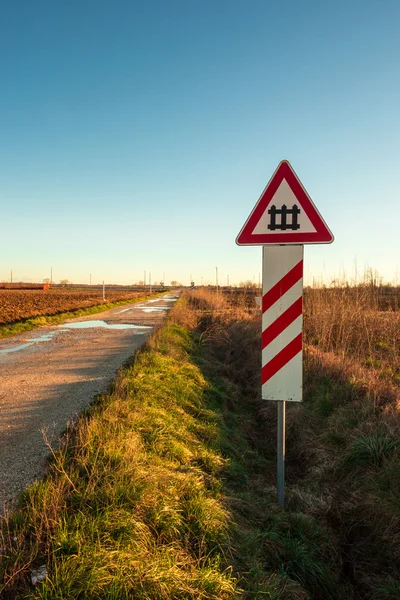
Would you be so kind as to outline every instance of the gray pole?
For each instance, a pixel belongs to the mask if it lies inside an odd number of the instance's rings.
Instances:
[[[277,435],[277,490],[278,504],[284,509],[285,493],[284,487],[285,477],[285,423],[286,401],[278,401],[278,412]]]

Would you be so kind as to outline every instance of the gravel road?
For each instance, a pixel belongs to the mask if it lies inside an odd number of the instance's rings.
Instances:
[[[162,320],[179,295],[170,293],[157,299],[137,304],[127,304],[102,313],[68,321],[62,325],[42,328],[0,341],[0,515],[4,513],[26,486],[44,473],[46,461],[49,451],[44,441],[42,430],[47,431],[47,436],[54,442],[64,430],[67,423],[86,407],[96,394],[106,391],[120,366],[130,358]]]

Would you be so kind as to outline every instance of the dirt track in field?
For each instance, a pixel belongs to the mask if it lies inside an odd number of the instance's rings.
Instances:
[[[45,327],[0,341],[0,515],[4,512],[6,506],[13,503],[21,491],[36,478],[43,474],[49,450],[45,443],[42,431],[47,431],[47,437],[55,443],[69,421],[86,408],[95,395],[106,391],[120,366],[130,358],[145,341],[173,305],[177,295],[170,293],[158,299],[137,304],[127,304],[102,313],[72,320],[57,327]],[[77,323],[83,323],[84,329],[72,329]]]

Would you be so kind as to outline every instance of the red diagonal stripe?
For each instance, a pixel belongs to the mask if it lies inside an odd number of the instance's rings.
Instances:
[[[279,281],[263,296],[262,305],[262,311],[264,312],[267,310],[282,296],[296,283],[302,278],[303,272],[303,260],[302,260],[296,265]]]
[[[277,337],[281,333],[298,317],[302,314],[302,297],[300,296],[296,301],[262,332],[262,350]]]
[[[262,386],[297,354],[302,350],[302,333],[298,334],[291,342],[276,355],[265,365],[262,368]]]

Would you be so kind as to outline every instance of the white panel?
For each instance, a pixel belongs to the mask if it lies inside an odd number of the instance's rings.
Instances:
[[[303,367],[302,352],[300,352],[290,361],[267,382],[262,387],[262,398],[268,400],[283,400],[301,402],[302,400],[302,389]]]
[[[303,259],[303,245],[272,245],[270,246],[263,246],[263,295],[277,283],[287,273],[297,264]]]
[[[300,351],[262,386],[262,398],[272,400],[302,401],[302,351]],[[303,245],[294,246],[263,246],[263,296],[289,273],[303,258]],[[292,286],[263,314],[262,327],[263,332],[270,325],[302,295],[303,285],[303,277]],[[302,332],[302,315],[300,315],[262,351],[262,366],[266,365],[273,358],[295,338]]]

